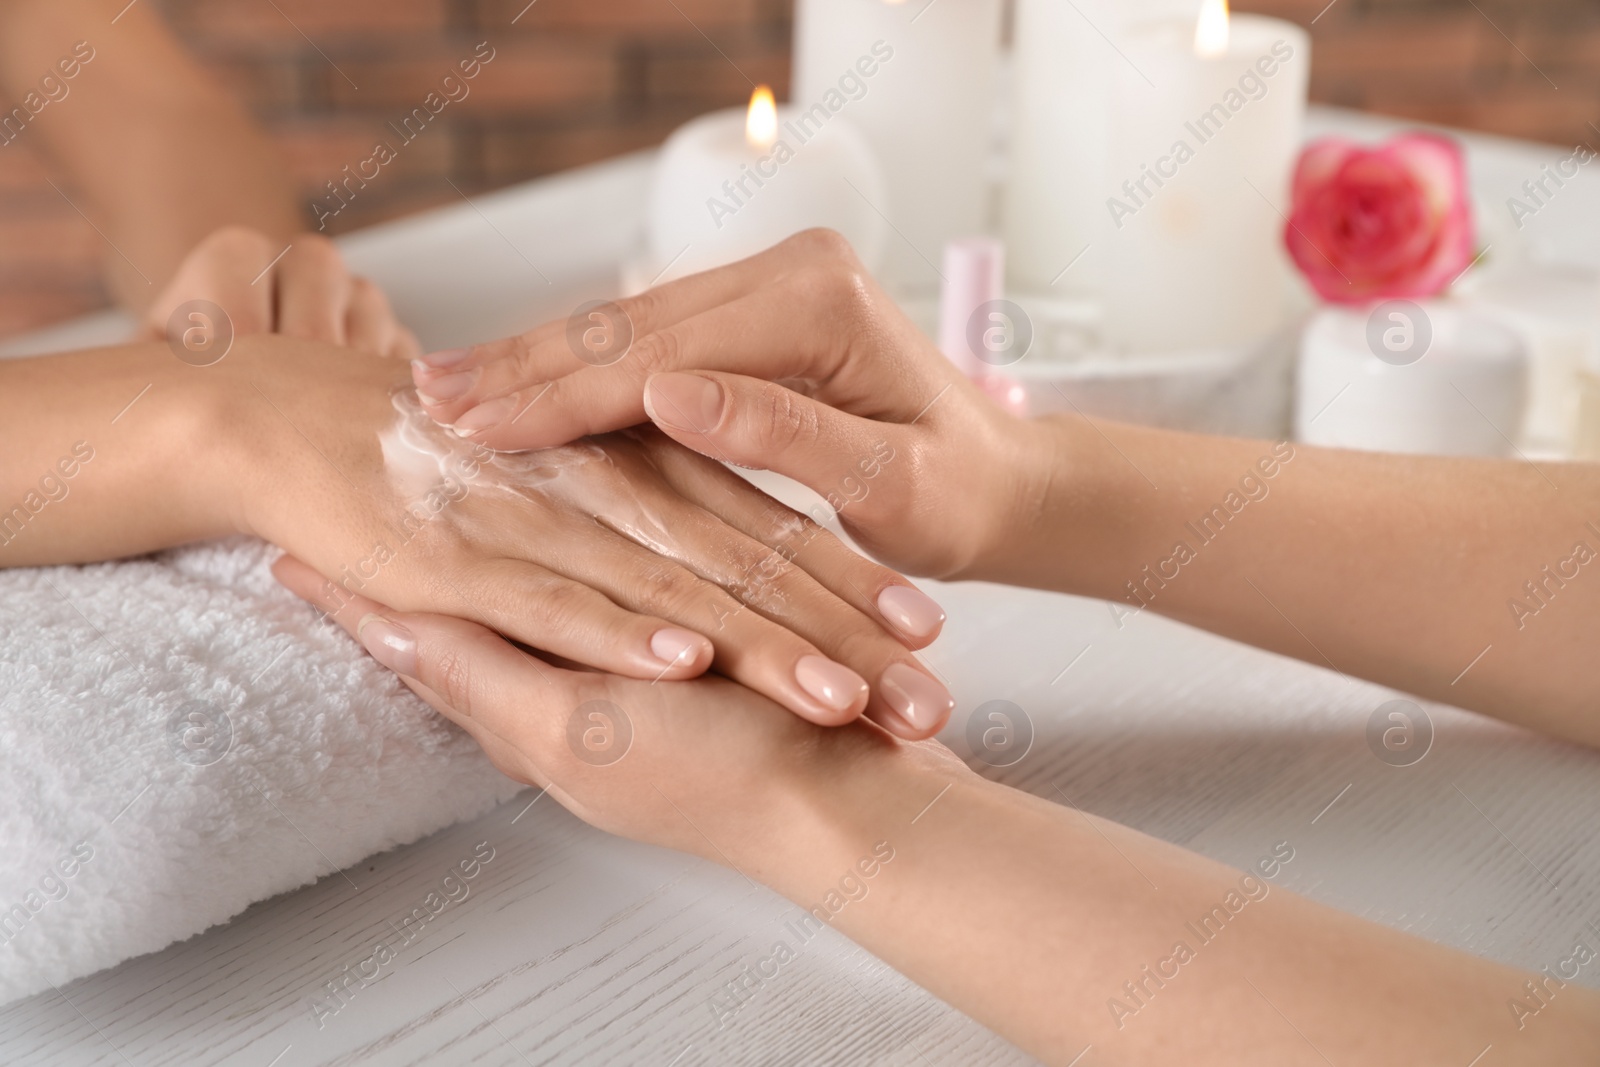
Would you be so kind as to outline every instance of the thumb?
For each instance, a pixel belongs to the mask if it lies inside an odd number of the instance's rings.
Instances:
[[[644,406],[651,420],[668,436],[710,458],[748,468],[771,470],[796,480],[821,495],[836,512],[865,501],[864,480],[873,479],[904,443],[906,427],[851,415],[766,380],[726,373],[702,371],[691,373],[670,372],[651,375],[644,389]],[[875,492],[875,511],[887,504],[882,493]],[[851,521],[865,519],[852,507]]]

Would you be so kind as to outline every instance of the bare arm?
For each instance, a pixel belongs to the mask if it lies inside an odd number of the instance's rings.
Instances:
[[[1098,596],[1131,611],[1147,608],[1230,637],[1439,701],[1466,707],[1569,739],[1600,746],[1600,660],[1592,652],[1600,618],[1600,472],[1595,466],[1380,455],[1176,433],[1070,417],[1048,420],[1036,430],[1037,477],[1007,516],[1005,548],[977,567],[975,575]]]
[[[24,112],[7,126],[0,151],[22,151],[25,144],[52,161],[83,198],[74,200],[108,238],[108,274],[120,303],[141,312],[174,274],[185,255],[205,236],[226,225],[241,225],[284,240],[301,225],[288,178],[274,149],[227,92],[185,53],[149,5],[116,0],[0,0],[0,90]]]

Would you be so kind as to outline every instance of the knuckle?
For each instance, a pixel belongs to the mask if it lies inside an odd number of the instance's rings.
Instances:
[[[676,369],[680,366],[685,349],[684,336],[680,329],[674,326],[649,333],[635,341],[628,361],[634,373],[642,378],[657,371]]]
[[[345,273],[343,260],[336,246],[330,238],[316,234],[303,234],[295,237],[290,255],[306,264],[319,269],[341,273]]]
[[[761,391],[753,413],[754,428],[758,444],[765,450],[779,450],[812,446],[818,441],[821,432],[818,412],[812,404],[789,390],[778,387],[770,387]]]
[[[265,235],[257,231],[241,225],[226,225],[212,232],[203,243],[209,250],[227,254],[249,254],[261,252],[268,247],[269,241]]]
[[[684,614],[698,600],[703,599],[708,587],[699,577],[675,564],[652,564],[637,576],[638,586],[644,602],[658,613]]]
[[[447,644],[433,649],[424,661],[431,669],[424,670],[423,682],[451,707],[464,715],[474,715],[473,698],[473,658],[469,649]]]
[[[784,243],[791,244],[802,257],[808,260],[832,263],[843,262],[858,266],[858,261],[852,245],[843,235],[834,229],[823,227],[814,227],[795,234]]]
[[[551,633],[568,631],[576,626],[583,614],[588,596],[585,588],[567,580],[551,578],[537,580],[523,585],[516,598],[519,602],[513,609],[517,614],[530,611],[537,624]]]

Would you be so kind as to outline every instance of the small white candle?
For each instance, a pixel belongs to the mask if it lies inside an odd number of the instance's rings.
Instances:
[[[1122,41],[1126,59],[1118,64],[1107,173],[1105,306],[1107,338],[1116,346],[1134,352],[1165,352],[1235,346],[1262,338],[1282,323],[1288,266],[1281,239],[1293,162],[1299,146],[1310,61],[1308,34],[1290,22],[1255,16],[1227,16],[1225,0],[1207,0],[1199,21],[1164,21],[1127,31]]]
[[[1389,301],[1364,310],[1330,306],[1317,313],[1304,330],[1296,378],[1295,437],[1305,443],[1331,447],[1420,454],[1506,456],[1520,436],[1527,386],[1528,364],[1524,339],[1501,323],[1448,301]]]
[[[649,251],[657,281],[665,281],[750,256],[803,229],[820,226],[836,229],[849,239],[869,269],[881,259],[886,226],[869,201],[885,201],[883,179],[873,152],[859,132],[842,116],[808,120],[791,108],[776,108],[769,88],[758,88],[748,109],[730,109],[701,116],[675,131],[660,149],[652,185],[648,218]]]
[[[1001,10],[1000,0],[799,0],[796,11],[792,103],[799,110],[838,105],[869,139],[884,170],[888,201],[875,205],[893,225],[882,278],[897,289],[933,289],[940,283],[936,266],[948,241],[988,229],[988,165],[991,149]]]

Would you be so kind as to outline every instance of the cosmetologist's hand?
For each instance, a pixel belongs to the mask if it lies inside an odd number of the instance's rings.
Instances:
[[[423,357],[413,364],[416,386],[432,416],[468,438],[498,449],[539,448],[649,420],[674,439],[711,458],[788,475],[822,495],[855,540],[893,567],[940,577],[981,577],[987,557],[1005,550],[1006,531],[1049,481],[1050,446],[1032,424],[1005,414],[954,368],[867,274],[842,237],[816,229],[799,234],[756,256],[617,302],[610,326],[633,339],[620,359],[597,367],[573,354],[567,322],[550,323],[517,337]]]

